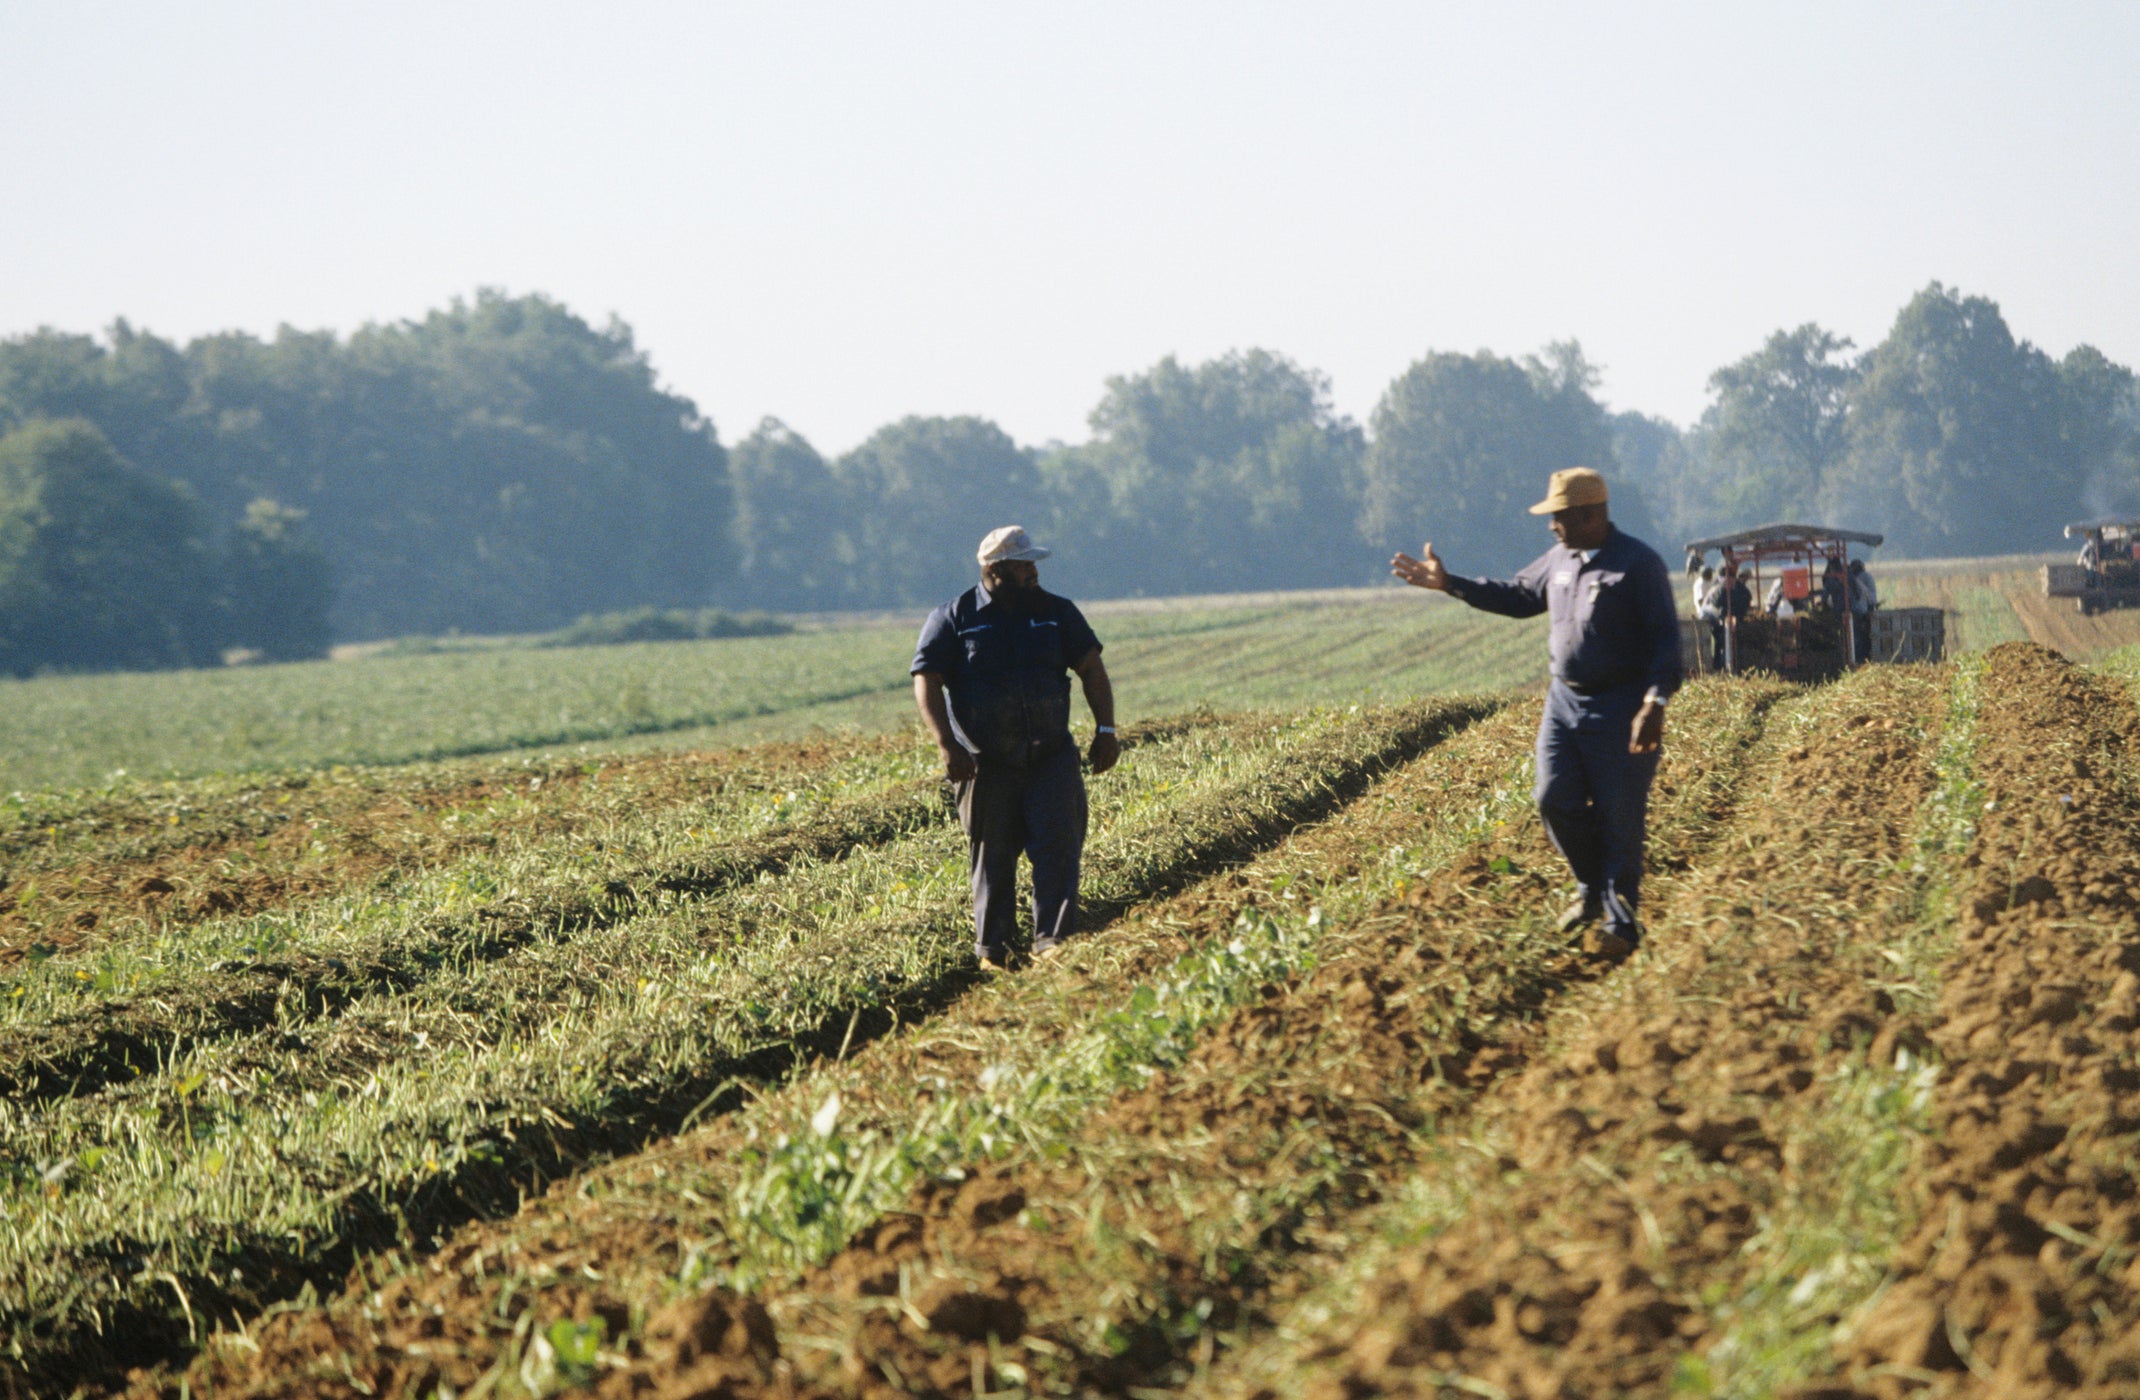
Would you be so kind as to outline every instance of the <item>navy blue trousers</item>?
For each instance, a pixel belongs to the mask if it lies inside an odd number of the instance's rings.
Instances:
[[[1549,689],[1544,718],[1537,739],[1535,801],[1551,841],[1568,862],[1585,901],[1600,904],[1607,929],[1634,942],[1638,935],[1636,919],[1644,861],[1648,796],[1660,755],[1637,755],[1627,751],[1634,718],[1647,687],[1625,688],[1596,696],[1579,696],[1556,680]]]
[[[1076,743],[1066,741],[1054,754],[1023,767],[980,759],[976,778],[954,785],[961,822],[968,837],[977,954],[998,961],[1010,950],[1016,926],[1018,860],[1023,853],[1032,865],[1034,941],[1040,947],[1067,939],[1076,931],[1081,858],[1087,827],[1087,797]]]

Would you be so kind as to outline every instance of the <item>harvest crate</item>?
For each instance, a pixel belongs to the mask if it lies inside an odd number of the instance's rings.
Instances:
[[[2046,596],[2056,598],[2080,597],[2088,588],[2088,570],[2080,564],[2047,564],[2042,569],[2043,585]]]
[[[1872,659],[1883,662],[1939,661],[1944,655],[1944,611],[1935,607],[1880,609],[1874,613],[1872,625]]]

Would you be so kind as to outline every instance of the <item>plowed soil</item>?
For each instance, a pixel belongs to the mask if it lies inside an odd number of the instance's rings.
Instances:
[[[1955,948],[1929,1035],[1945,1065],[1932,1109],[1935,1129],[1907,1183],[1921,1227],[1894,1257],[1895,1281],[1846,1339],[1841,1358],[1872,1396],[2129,1397],[2140,1394],[2140,940],[2140,723],[2129,692],[2039,648],[2016,644],[1995,649],[1987,664],[1977,769],[1987,795]]]
[[[123,802],[78,813],[46,839],[21,831],[0,855],[0,968],[27,956],[78,950],[121,928],[185,924],[290,905],[376,880],[388,872],[440,866],[508,839],[578,830],[592,817],[580,794],[596,799],[623,787],[643,811],[791,782],[851,754],[905,741],[876,738],[767,745],[723,752],[613,756],[597,761],[552,762],[503,772],[492,762],[472,774],[447,772],[419,784],[348,774],[281,779],[195,804],[177,797],[149,812]],[[480,826],[463,827],[451,819],[502,801]],[[541,793],[540,802],[512,802]]]
[[[1701,1290],[1738,1273],[1738,1254],[1789,1169],[1779,1145],[1828,1070],[1872,1041],[1876,1056],[1915,1031],[1869,983],[1878,971],[1849,952],[1869,924],[1905,912],[1909,889],[1897,872],[1928,784],[1943,679],[1937,671],[1869,670],[1797,711],[1809,724],[1773,725],[1738,810],[1710,854],[1666,896],[1645,951],[1599,992],[1565,1008],[1526,1064],[1495,1082],[1475,1106],[1465,1149],[1433,1165],[1456,1208],[1430,1242],[1395,1257],[1352,1310],[1311,1334],[1288,1358],[1317,1377],[1307,1389],[1316,1396],[1471,1393],[1548,1398],[1667,1393],[1681,1354],[1702,1349],[1714,1327]]]
[[[1485,1082],[1542,1003],[1603,970],[1542,930],[1560,872],[1527,820],[1467,852],[1448,877],[1414,889],[1332,941],[1314,973],[1227,1020],[1181,1067],[1104,1106],[1062,1161],[1035,1159],[974,1170],[961,1185],[936,1181],[815,1275],[751,1301],[714,1296],[647,1328],[601,1384],[607,1390],[694,1393],[718,1375],[730,1387],[848,1391],[902,1386],[950,1394],[1028,1381],[1109,1390],[1181,1381],[1225,1329],[1262,1312],[1293,1283],[1292,1258],[1314,1258],[1325,1225],[1373,1200],[1386,1173],[1415,1158],[1427,1122]],[[465,1237],[427,1269],[406,1270],[381,1289],[366,1283],[319,1316],[279,1318],[253,1336],[263,1353],[223,1351],[194,1379],[223,1393],[349,1393],[346,1376],[298,1378],[299,1358],[331,1351],[381,1391],[473,1382],[510,1341],[480,1321],[512,1310],[505,1274],[542,1277],[537,1327],[559,1317],[611,1317],[605,1328],[621,1332],[648,1268],[673,1270],[686,1247],[675,1222],[651,1229],[637,1192],[542,1204],[504,1236]],[[1319,831],[1294,838],[1290,853],[1342,871],[1418,824],[1423,799],[1460,814],[1475,804],[1452,779],[1483,752],[1498,753],[1480,792],[1526,747],[1536,710],[1483,725]],[[1699,851],[1771,693],[1734,685],[1711,693],[1712,751],[1676,759],[1661,790],[1659,846],[1681,860]],[[1257,893],[1252,871],[1196,890],[1138,927],[1175,932],[1096,975],[1071,1009],[1073,1023],[1180,937],[1224,928]],[[975,1073],[989,1062],[981,1028],[953,1026],[870,1057],[868,1081],[897,1084],[911,1075]],[[1530,935],[1511,943],[1509,925],[1529,925]]]
[[[930,1083],[970,1082],[992,1063],[1064,1039],[1197,942],[1229,928],[1243,905],[1273,897],[1271,871],[1353,868],[1420,830],[1419,800],[1428,796],[1460,823],[1482,806],[1528,750],[1534,705],[1481,722],[1412,766],[1408,799],[1391,800],[1388,783],[1323,826],[1308,828],[1262,861],[1211,878],[1029,972],[979,988],[935,1020],[865,1046],[855,1057],[798,1080],[751,1109],[549,1192],[511,1221],[468,1227],[432,1259],[366,1272],[324,1307],[287,1312],[251,1329],[251,1346],[211,1348],[188,1377],[196,1393],[282,1395],[363,1394],[351,1380],[384,1395],[443,1383],[466,1390],[558,1317],[606,1317],[613,1336],[630,1320],[636,1302],[667,1297],[678,1269],[695,1252],[723,1256],[718,1209],[760,1124],[807,1116],[830,1087],[844,1096],[847,1122],[894,1127],[928,1108]],[[730,1315],[717,1302],[654,1321],[634,1344],[642,1359],[712,1374],[755,1364],[763,1314],[749,1303]],[[172,1393],[170,1385],[145,1376],[140,1393]],[[335,1357],[331,1375],[311,1363]]]
[[[1068,1138],[1001,1150],[927,1179],[823,1265],[744,1295],[678,1286],[679,1274],[720,1276],[740,1248],[722,1229],[745,1148],[838,1090],[856,1126],[896,1133],[928,1109],[930,1088],[1044,1056],[1184,951],[1295,893],[1300,875],[1361,876],[1426,822],[1493,810],[1537,713],[1525,704],[1479,724],[1278,849],[1132,916],[1060,961],[974,991],[933,1019],[816,1066],[728,1118],[553,1189],[512,1220],[466,1227],[429,1258],[372,1260],[325,1305],[282,1312],[207,1350],[184,1377],[193,1394],[331,1396],[580,1388],[611,1397],[1048,1394],[1561,1397],[1775,1393],[1814,1397],[2140,1396],[2140,719],[2129,690],[2026,643],[1986,658],[1975,712],[1973,829],[1959,858],[1925,838],[1955,828],[1937,767],[1953,671],[1876,667],[1814,692],[1731,684],[1693,689],[1673,707],[1673,747],[1656,796],[1646,947],[1622,966],[1583,956],[1549,928],[1565,880],[1532,819],[1490,826],[1435,874],[1321,934],[1313,964],[1216,1024],[1177,1062],[1100,1104]],[[1779,1223],[1849,1189],[1847,1162],[1821,1147],[1841,1086],[1915,1067],[1929,1089],[1886,1187],[1894,1234],[1851,1242],[1874,1279],[1806,1326],[1821,1342],[1779,1382],[1745,1368],[1747,1319],[1779,1291],[1765,1261]],[[175,1393],[179,1377],[138,1377],[138,1393]]]

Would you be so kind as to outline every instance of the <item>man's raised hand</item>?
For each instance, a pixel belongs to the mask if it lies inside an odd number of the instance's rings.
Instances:
[[[1432,543],[1423,544],[1423,558],[1416,559],[1400,550],[1391,561],[1391,573],[1412,586],[1439,591],[1447,591],[1447,574],[1444,565],[1434,552]]]

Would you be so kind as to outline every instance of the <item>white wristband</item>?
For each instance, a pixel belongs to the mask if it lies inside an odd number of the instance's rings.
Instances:
[[[1100,734],[1111,735],[1116,733],[1115,727],[1110,725],[1102,725],[1096,727],[1096,734]]]

